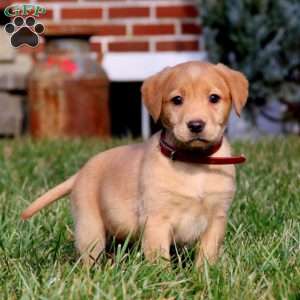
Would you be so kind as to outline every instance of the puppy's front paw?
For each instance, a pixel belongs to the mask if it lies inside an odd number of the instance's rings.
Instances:
[[[203,270],[204,262],[205,264],[205,260],[201,255],[201,257],[199,256],[196,261],[195,265],[198,270],[202,271]]]
[[[200,270],[203,270],[205,264],[207,263],[209,265],[213,265],[217,262],[218,258],[218,256],[216,255],[210,256],[206,256],[202,253],[200,254],[199,254],[196,260],[196,268]]]
[[[161,250],[147,250],[149,251],[144,251],[145,258],[150,262],[156,264],[160,264],[169,265],[170,263],[170,258],[169,254]]]
[[[98,264],[99,260],[98,258],[95,258],[90,255],[86,254],[88,255],[84,255],[80,258],[82,266],[89,269],[94,267]]]

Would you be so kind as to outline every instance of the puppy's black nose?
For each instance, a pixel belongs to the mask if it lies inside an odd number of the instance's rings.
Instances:
[[[187,125],[189,129],[192,133],[200,133],[204,128],[206,123],[204,121],[200,120],[195,120],[188,122]]]

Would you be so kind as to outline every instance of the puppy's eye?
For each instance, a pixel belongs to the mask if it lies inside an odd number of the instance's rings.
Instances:
[[[221,98],[219,95],[215,94],[211,94],[209,97],[209,101],[212,103],[214,103],[214,104],[219,102]]]
[[[176,96],[171,99],[171,100],[174,105],[181,105],[183,102],[183,97],[179,96]]]

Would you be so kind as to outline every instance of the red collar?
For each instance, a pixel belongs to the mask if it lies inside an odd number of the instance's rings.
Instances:
[[[196,152],[185,150],[178,150],[168,144],[165,140],[165,130],[162,130],[159,143],[160,149],[162,154],[172,160],[177,161],[204,164],[224,165],[229,164],[238,164],[242,163],[246,161],[246,159],[243,155],[239,156],[227,157],[211,157],[211,155],[217,152],[220,148],[222,144],[222,140],[217,144],[213,145],[209,148],[204,150],[199,150]]]

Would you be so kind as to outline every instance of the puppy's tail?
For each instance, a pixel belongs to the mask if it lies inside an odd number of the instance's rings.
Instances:
[[[77,173],[62,183],[53,188],[37,199],[28,207],[21,213],[21,218],[24,220],[28,219],[31,217],[43,208],[47,206],[62,197],[70,192],[72,188],[77,177]]]

